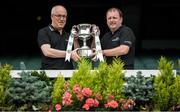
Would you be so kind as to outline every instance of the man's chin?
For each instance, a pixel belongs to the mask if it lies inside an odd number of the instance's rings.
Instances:
[[[116,30],[118,28],[114,27],[111,27],[112,30]]]
[[[58,26],[58,29],[60,29],[64,28],[64,26]]]
[[[58,24],[59,29],[60,28],[64,28],[65,25],[63,24]]]

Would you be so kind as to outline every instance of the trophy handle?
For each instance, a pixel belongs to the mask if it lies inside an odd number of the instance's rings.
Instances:
[[[104,61],[103,55],[102,52],[101,45],[99,37],[100,33],[99,27],[95,25],[93,25],[92,32],[94,35],[95,40],[96,52],[96,56],[99,61]]]
[[[92,35],[96,36],[97,34],[99,37],[100,33],[99,27],[94,24],[92,24]]]
[[[70,58],[73,44],[75,36],[77,31],[76,30],[76,26],[73,26],[71,30],[71,32],[69,36],[68,44],[67,45],[66,52],[65,61],[70,61]]]
[[[74,37],[76,33],[77,35],[77,26],[75,24],[72,28],[71,32],[73,35]]]

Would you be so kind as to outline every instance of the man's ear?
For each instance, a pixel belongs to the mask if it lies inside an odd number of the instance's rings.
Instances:
[[[120,17],[120,20],[122,24],[123,22],[123,17]]]

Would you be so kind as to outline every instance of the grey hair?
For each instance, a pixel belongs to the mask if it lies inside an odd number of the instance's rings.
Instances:
[[[62,9],[63,7],[67,14],[67,11],[65,7],[61,5],[57,5],[55,6],[51,9],[51,15],[55,14],[55,13],[57,9],[57,8],[61,7]]]

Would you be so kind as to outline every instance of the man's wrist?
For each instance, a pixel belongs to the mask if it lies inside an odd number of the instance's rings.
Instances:
[[[102,50],[102,53],[105,57],[105,50]]]

